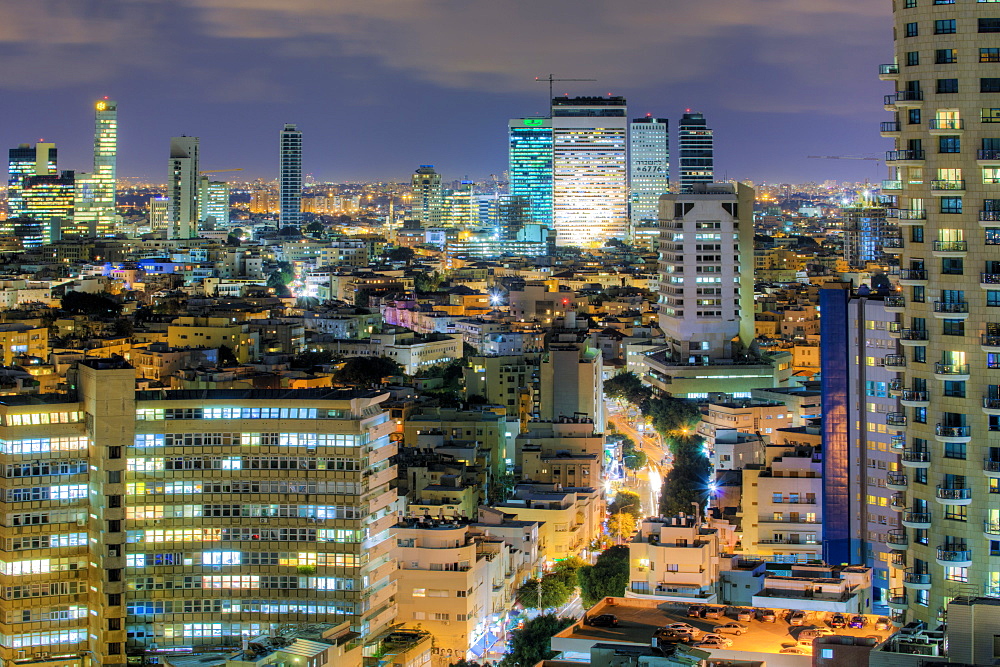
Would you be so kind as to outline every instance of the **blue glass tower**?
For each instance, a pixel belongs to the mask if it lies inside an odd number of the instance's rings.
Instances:
[[[527,203],[527,218],[535,223],[551,227],[553,214],[553,138],[552,121],[548,118],[520,118],[509,121],[509,191],[512,198],[519,198]]]

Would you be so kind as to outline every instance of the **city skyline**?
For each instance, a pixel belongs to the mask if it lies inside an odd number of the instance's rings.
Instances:
[[[503,171],[506,160],[506,119],[546,111],[546,86],[534,82],[536,76],[595,78],[595,83],[557,83],[554,93],[576,95],[614,94],[628,97],[633,114],[677,119],[686,107],[699,109],[710,116],[719,137],[719,176],[762,181],[882,179],[884,171],[872,163],[809,160],[806,155],[853,155],[878,152],[878,106],[857,102],[878,93],[877,80],[866,74],[890,58],[885,39],[890,33],[888,12],[865,3],[726,3],[723,13],[690,7],[664,9],[647,2],[597,3],[583,16],[564,17],[557,6],[526,16],[526,10],[474,4],[453,17],[431,9],[388,15],[382,3],[361,8],[317,10],[306,3],[284,3],[280,9],[254,10],[237,1],[209,4],[191,0],[177,14],[135,12],[130,4],[92,36],[83,9],[57,13],[45,3],[18,11],[0,10],[8,29],[0,37],[0,49],[14,65],[0,80],[0,88],[19,98],[0,134],[10,147],[44,138],[61,146],[65,169],[86,169],[90,135],[80,109],[104,94],[122,102],[120,174],[159,179],[162,141],[183,134],[204,137],[207,168],[244,167],[246,176],[275,177],[278,171],[268,146],[274,128],[294,116],[311,143],[303,171],[325,181],[405,180],[417,164],[435,164],[445,178],[484,178]],[[486,23],[506,25],[471,48],[464,36],[438,52],[428,48],[448,24],[478,34]],[[579,45],[606,35],[620,38],[589,53]],[[369,28],[371,37],[352,37],[344,27],[353,21]],[[411,123],[399,123],[394,110],[408,100]],[[45,24],[37,43],[25,38]],[[175,49],[181,37],[191,48]]]

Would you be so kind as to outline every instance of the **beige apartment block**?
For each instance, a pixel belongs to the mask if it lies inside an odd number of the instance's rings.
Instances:
[[[722,550],[718,530],[704,526],[696,516],[680,516],[669,518],[651,518],[643,521],[639,530],[628,545],[630,558],[629,583],[625,597],[669,601],[717,602],[716,585],[719,578],[719,555]]]
[[[538,522],[539,526],[539,548],[541,557],[546,567],[551,567],[555,562],[574,556],[586,555],[589,551],[590,544],[600,533],[606,510],[602,492],[599,488],[566,488],[561,485],[525,483],[516,486],[513,498],[494,507],[520,521]]]
[[[172,348],[197,347],[209,347],[218,348],[224,345],[230,349],[241,364],[257,359],[259,352],[260,338],[258,333],[250,331],[248,325],[233,323],[229,318],[199,317],[178,317],[167,328],[167,344]]]
[[[767,468],[756,465],[746,466],[743,470],[743,491],[741,511],[742,523],[742,550],[744,554],[797,556],[803,559],[821,558],[822,484],[822,464],[820,456],[811,449],[789,451],[770,461]]]
[[[46,358],[48,353],[48,328],[43,326],[33,326],[28,324],[14,323],[0,324],[0,360],[4,366],[10,366],[14,364],[14,358],[20,356],[30,356]]]

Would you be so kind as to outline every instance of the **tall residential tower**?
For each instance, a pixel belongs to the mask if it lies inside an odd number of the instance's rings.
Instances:
[[[280,200],[280,226],[298,226],[301,221],[302,169],[302,134],[294,124],[285,124],[280,134],[280,173],[279,178]]]
[[[197,225],[199,213],[199,154],[200,142],[198,137],[181,136],[171,138],[168,168],[167,196],[169,200],[167,220],[167,238],[187,239],[197,235]]]

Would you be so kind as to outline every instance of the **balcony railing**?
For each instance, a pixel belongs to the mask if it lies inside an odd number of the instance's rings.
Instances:
[[[906,358],[902,355],[897,355],[888,355],[883,358],[883,367],[898,368],[906,366]]]
[[[963,240],[964,241],[934,241],[931,249],[936,252],[968,252],[968,242]]]
[[[903,161],[921,161],[925,159],[925,150],[920,150],[905,149],[901,150],[886,151],[886,162]]]
[[[901,451],[905,449],[906,442],[906,438],[902,434],[897,436],[892,436],[890,439],[890,449],[897,451]]]
[[[890,530],[887,535],[886,540],[887,544],[902,545],[906,545],[909,543],[905,530]]]
[[[1000,222],[1000,211],[984,210],[979,210],[979,220],[985,222]]]
[[[935,364],[935,374],[940,375],[968,375],[970,372],[970,368],[969,364],[948,364],[939,362]]]
[[[977,153],[977,159],[979,160],[994,161],[992,160],[1000,161],[1000,150],[990,149],[980,149]]]
[[[992,397],[983,397],[983,408],[994,410],[1000,410],[1000,398]]]
[[[972,499],[972,489],[968,487],[949,488],[949,487],[938,486],[936,490],[936,498],[943,500],[948,500],[963,501]]]
[[[879,64],[879,75],[883,75],[887,76],[894,75],[898,75],[900,71],[898,64],[893,63],[891,64]]]
[[[960,130],[964,129],[963,119],[954,119],[934,118],[929,121],[929,129],[934,130]]]
[[[898,219],[905,220],[925,220],[927,216],[926,210],[922,210],[900,209]]]
[[[889,500],[890,507],[894,509],[899,510],[905,509],[907,505],[906,499],[904,494],[900,493],[894,494]]]
[[[929,336],[927,330],[915,329],[903,329],[900,333],[900,338],[903,340],[918,341],[925,341],[929,340]]]
[[[937,179],[929,181],[931,190],[943,191],[964,190],[966,189],[965,180],[946,180]]]
[[[935,428],[935,435],[943,437],[971,437],[971,426],[952,426],[940,424],[937,424]]]
[[[905,450],[901,455],[901,459],[906,462],[917,463],[930,463],[930,453],[926,450],[915,450],[911,449],[909,450]]]
[[[901,295],[894,295],[885,297],[883,302],[885,307],[894,308],[901,308],[905,307],[905,297]]]
[[[1000,535],[1000,521],[992,520],[986,519],[988,520],[984,520],[984,532],[991,535]]]
[[[984,459],[984,472],[995,473],[1000,472],[1000,461],[996,460],[988,459]]]
[[[909,572],[904,574],[903,579],[904,583],[919,585],[927,585],[931,584],[931,573],[917,573]]]
[[[895,472],[889,472],[887,476],[887,483],[892,485],[899,486],[906,486],[908,482],[908,479],[906,474]]]
[[[928,271],[925,269],[900,269],[900,280],[928,280]]]
[[[895,426],[902,427],[906,425],[906,417],[904,413],[896,412],[891,413],[886,413],[886,424],[890,426]]]
[[[904,401],[920,402],[925,401],[929,401],[929,392],[924,390],[917,390],[907,389],[902,392],[901,399]]]
[[[902,190],[902,180],[883,180],[881,188],[883,190]],[[898,126],[898,122],[894,124]],[[884,122],[883,126],[887,124]],[[884,132],[888,130],[883,129]]]
[[[965,314],[969,313],[969,302],[939,302],[934,302],[934,312],[948,314]]]
[[[902,238],[896,237],[889,237],[883,239],[881,244],[884,249],[900,249],[904,247]]]
[[[1000,273],[981,273],[981,278],[980,280],[981,284],[1000,284]]]
[[[896,100],[899,101],[923,101],[923,93],[919,90],[903,90],[895,92]]]
[[[996,346],[1000,347],[1000,334],[986,334],[981,336],[981,345],[986,346]]]
[[[942,547],[938,547],[936,557],[938,561],[954,562],[972,561],[971,550],[966,549],[964,550],[957,550],[947,546]]]
[[[923,512],[924,513],[910,512],[905,512],[901,520],[907,523],[922,524],[927,524],[931,523],[932,519],[931,513]]]
[[[907,595],[901,592],[897,589],[892,589],[888,597],[888,604],[897,606],[908,605]]]

